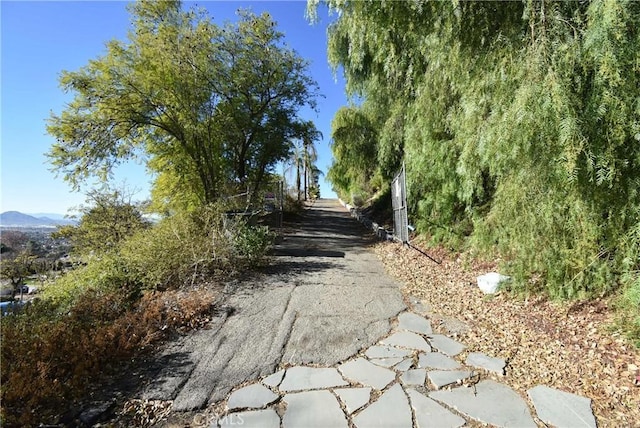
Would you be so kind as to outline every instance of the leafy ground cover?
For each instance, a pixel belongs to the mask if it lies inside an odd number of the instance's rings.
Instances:
[[[640,418],[640,387],[634,384],[640,362],[640,352],[617,327],[619,320],[614,298],[585,301],[552,301],[543,297],[514,296],[503,291],[491,296],[485,296],[476,285],[476,277],[496,269],[499,261],[483,262],[467,253],[451,253],[439,247],[421,247],[430,255],[443,263],[437,264],[413,249],[396,244],[381,243],[374,248],[390,274],[404,283],[403,291],[429,305],[433,309],[432,323],[437,328],[453,317],[467,325],[460,332],[460,338],[467,346],[466,352],[481,352],[507,360],[506,376],[501,379],[526,398],[528,389],[541,384],[591,398],[594,412],[600,427],[636,426]]]

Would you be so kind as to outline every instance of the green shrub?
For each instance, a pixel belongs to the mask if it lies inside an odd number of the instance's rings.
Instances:
[[[288,194],[285,194],[284,205],[283,210],[288,213],[298,214],[303,211],[304,207],[304,201],[300,200],[300,201]]]
[[[67,238],[71,243],[74,252],[80,254],[101,254],[107,252],[116,251],[122,242],[137,231],[148,228],[150,224],[142,215],[140,204],[135,204],[130,201],[130,197],[125,190],[112,189],[108,188],[91,190],[87,195],[87,206],[80,206],[81,218],[76,226],[64,226],[55,231],[54,236]]]
[[[194,281],[202,276],[211,274],[218,270],[230,270],[232,265],[231,260],[233,252],[233,236],[228,229],[222,208],[210,206],[190,212],[181,212],[162,220],[149,230],[139,232],[123,244],[121,252],[130,267],[132,275],[141,282],[144,288],[155,289],[164,289],[170,287],[178,287]]]
[[[244,221],[227,217],[222,206],[209,206],[190,212],[182,212],[164,219],[149,230],[140,231],[122,245],[121,252],[122,259],[126,261],[128,275],[145,289],[164,289],[193,283],[203,277],[218,273],[228,273],[251,264],[258,262],[266,253],[271,242],[271,235],[266,227],[256,227],[247,225]]]
[[[253,226],[243,223],[235,225],[236,236],[234,242],[235,249],[241,260],[245,260],[250,265],[255,265],[260,264],[271,245],[274,237],[267,227],[263,226]]]
[[[227,217],[222,207],[209,206],[190,212],[182,212],[163,219],[151,228],[141,230],[121,243],[118,250],[89,258],[87,264],[64,275],[46,289],[43,297],[63,306],[71,304],[79,293],[90,288],[98,290],[118,290],[134,301],[141,289],[154,289],[161,290],[180,287],[218,273],[228,273],[260,263],[271,245],[273,238],[267,227],[249,226],[245,221]]]
[[[59,307],[63,311],[73,303],[79,295],[89,289],[118,292],[130,300],[137,299],[141,285],[131,274],[128,260],[118,252],[112,252],[87,259],[87,264],[70,271],[59,277],[55,281],[44,288],[41,297]]]

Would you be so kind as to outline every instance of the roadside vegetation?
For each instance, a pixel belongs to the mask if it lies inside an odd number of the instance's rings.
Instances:
[[[334,67],[344,70],[348,92],[359,102],[339,109],[332,123],[332,148],[335,161],[327,175],[342,198],[357,205],[389,191],[389,182],[402,165],[406,166],[409,216],[420,234],[449,249],[473,251],[478,257],[501,261],[499,269],[514,278],[508,288],[520,296],[547,296],[552,299],[595,299],[606,297],[616,301],[619,327],[640,346],[640,75],[638,51],[640,44],[640,3],[635,1],[597,0],[581,2],[533,1],[499,2],[475,2],[459,1],[347,2],[329,0],[324,3],[337,12],[336,23],[329,28],[328,55]],[[320,1],[308,1],[311,17]]]
[[[83,402],[114,376],[122,376],[130,365],[173,334],[204,326],[214,316],[216,299],[222,282],[262,263],[272,240],[272,233],[263,226],[251,226],[245,221],[227,217],[224,210],[211,206],[161,219],[154,225],[142,220],[142,214],[134,204],[123,201],[118,192],[99,195],[100,205],[89,206],[77,226],[63,228],[60,232],[69,240],[83,264],[67,272],[45,286],[39,295],[21,310],[2,318],[2,347],[1,351],[3,426],[33,426],[43,423],[75,424]]]
[[[61,88],[75,96],[64,111],[52,114],[47,131],[57,139],[48,154],[53,169],[79,191],[96,178],[105,185],[87,191],[87,204],[81,207],[77,225],[61,227],[53,236],[69,244],[74,264],[56,272],[44,268],[48,281],[26,306],[1,319],[1,426],[84,425],[79,419],[88,402],[105,398],[106,387],[124,376],[164,340],[182,332],[205,326],[217,312],[216,301],[225,282],[264,264],[275,235],[271,226],[284,202],[281,178],[273,173],[277,165],[290,163],[297,174],[296,197],[286,197],[288,208],[300,208],[306,199],[318,196],[314,143],[320,136],[313,123],[297,116],[302,107],[314,108],[318,85],[308,76],[307,62],[286,46],[271,16],[241,11],[237,22],[217,25],[202,10],[184,9],[180,2],[137,2],[129,4],[133,24],[127,40],[107,42],[106,53],[79,70],[61,72]],[[151,201],[136,203],[125,189],[114,189],[110,181],[112,167],[132,158],[145,161],[153,179]],[[33,273],[31,251],[2,260],[2,275],[18,286]]]

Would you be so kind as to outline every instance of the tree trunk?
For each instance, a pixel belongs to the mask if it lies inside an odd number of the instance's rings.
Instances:
[[[296,169],[296,175],[297,195],[297,199],[299,203],[301,200],[301,194],[300,196],[301,190],[301,184],[300,169],[300,165],[299,163]]]
[[[304,175],[304,200],[307,201],[308,199],[308,171],[306,163],[304,165],[303,163]]]

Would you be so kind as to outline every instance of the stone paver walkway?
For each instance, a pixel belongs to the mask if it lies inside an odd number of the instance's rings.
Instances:
[[[428,318],[411,311],[404,311],[395,319],[390,332],[374,344],[345,361],[329,367],[292,366],[281,369],[257,382],[237,387],[226,399],[227,414],[221,415],[217,427],[231,426],[229,421],[242,426],[297,428],[328,427],[385,427],[460,427],[472,421],[499,427],[527,427],[546,426],[597,427],[589,399],[543,386],[538,386],[528,391],[530,402],[503,383],[494,380],[504,374],[505,361],[479,353],[469,353],[464,361],[457,357],[465,348],[464,344],[448,336],[433,333]]]

